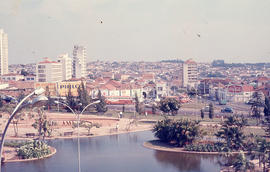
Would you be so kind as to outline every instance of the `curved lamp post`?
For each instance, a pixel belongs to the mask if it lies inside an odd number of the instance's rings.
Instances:
[[[78,151],[78,172],[81,172],[80,161],[80,144],[79,131],[80,115],[82,115],[85,110],[90,106],[94,104],[96,104],[100,102],[100,100],[98,100],[96,101],[91,103],[84,107],[82,111],[78,114],[69,106],[67,104],[57,101],[53,101],[57,104],[61,104],[68,108],[77,118],[77,131],[78,129],[77,135]]]
[[[40,101],[44,100],[48,100],[47,98],[43,96],[37,97],[32,101],[30,101],[23,105],[24,102],[29,98],[34,95],[38,95],[42,94],[45,90],[42,88],[38,88],[40,89],[37,89],[22,99],[19,103],[15,108],[10,116],[6,125],[3,133],[1,138],[0,153],[0,172],[1,172],[2,158],[3,144],[4,146],[5,137],[8,127],[14,117],[17,113],[18,112],[25,107],[32,104],[32,105],[35,104]]]

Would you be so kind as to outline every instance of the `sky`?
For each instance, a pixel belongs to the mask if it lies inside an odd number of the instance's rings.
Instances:
[[[86,47],[87,55],[87,61],[101,60],[116,61],[158,61],[168,59],[179,59],[186,60],[191,58],[199,62],[210,62],[215,59],[224,59],[227,63],[236,62],[270,62],[270,0],[0,0],[0,26],[9,36],[9,64],[30,63],[41,61],[44,56],[54,59],[60,54],[68,53],[72,56],[73,45],[82,45]]]

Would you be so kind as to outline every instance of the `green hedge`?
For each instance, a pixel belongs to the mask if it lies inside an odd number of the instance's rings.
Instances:
[[[222,143],[218,142],[216,143],[200,144],[193,144],[185,145],[184,150],[188,151],[205,152],[228,152],[230,151],[228,147]]]

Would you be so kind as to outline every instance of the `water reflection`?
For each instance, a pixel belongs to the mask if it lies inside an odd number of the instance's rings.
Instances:
[[[207,162],[205,162],[206,160],[214,164],[216,163],[216,161],[217,157],[212,155],[203,155],[193,154],[179,153],[171,152],[159,151],[155,151],[154,155],[157,161],[161,164],[167,167],[170,166],[172,166],[176,168],[180,171],[183,172],[183,171],[187,172],[196,171],[203,171],[204,168],[207,168]],[[204,163],[200,163],[203,161],[204,161]]]

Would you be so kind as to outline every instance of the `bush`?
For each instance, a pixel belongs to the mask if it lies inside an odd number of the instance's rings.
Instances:
[[[156,137],[160,139],[161,141],[169,143],[176,143],[177,146],[182,147],[183,145],[192,143],[195,138],[199,136],[200,133],[199,128],[199,121],[192,121],[185,119],[176,120],[176,121],[166,118],[162,120],[157,122],[157,123],[154,127],[153,131]]]
[[[23,159],[40,158],[41,158],[51,153],[51,152],[48,145],[44,142],[36,140],[35,141],[29,142],[29,143],[22,146],[17,149],[17,155]]]
[[[194,144],[186,145],[184,148],[184,150],[189,151],[206,152],[228,152],[229,150],[223,143],[217,142],[216,143],[200,144]]]

